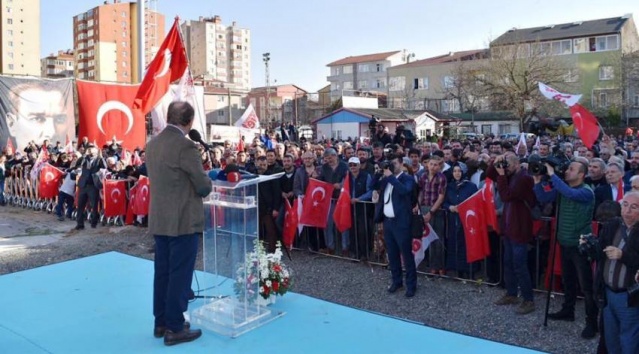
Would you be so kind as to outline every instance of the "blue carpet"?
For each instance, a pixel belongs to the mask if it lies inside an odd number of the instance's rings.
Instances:
[[[0,353],[178,353],[403,353],[535,353],[530,350],[453,333],[366,312],[292,293],[280,299],[273,309],[287,312],[285,316],[232,340],[207,331],[198,341],[165,348],[161,339],[155,339],[152,334],[152,282],[153,262],[113,252],[99,255],[7,275],[0,277]]]

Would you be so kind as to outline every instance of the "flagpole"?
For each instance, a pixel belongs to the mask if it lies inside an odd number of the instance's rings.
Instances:
[[[199,121],[204,141],[208,140],[208,133],[206,129],[206,125],[205,121],[206,117],[202,111],[200,111],[200,107],[198,103],[198,96],[195,91],[193,78],[192,73],[190,67],[190,60],[187,54],[186,47],[186,43],[182,31],[181,27],[178,23],[177,29],[178,27],[178,32],[180,39],[184,45],[185,56],[187,63],[187,68],[186,68],[189,80],[187,84],[191,86],[194,96],[194,102],[196,107],[194,107],[198,114],[196,116],[205,118]],[[179,22],[179,18],[177,15],[175,19]],[[229,105],[230,107],[230,100]]]

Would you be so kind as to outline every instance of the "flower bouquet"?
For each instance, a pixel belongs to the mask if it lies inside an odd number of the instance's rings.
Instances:
[[[255,293],[256,285],[260,296],[265,300],[278,295],[283,296],[289,289],[291,285],[291,275],[289,270],[286,265],[282,262],[282,255],[281,244],[278,242],[274,253],[266,253],[263,243],[256,239],[254,245],[254,252],[246,254],[245,264],[237,268],[236,281],[234,287],[237,295],[252,302],[256,299]]]

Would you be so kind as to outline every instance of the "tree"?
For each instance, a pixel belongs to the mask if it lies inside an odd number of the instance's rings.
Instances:
[[[527,113],[533,111],[533,107],[547,106],[549,111],[553,110],[560,106],[557,102],[548,101],[539,94],[538,83],[542,82],[559,90],[568,88],[566,84],[568,71],[566,66],[557,55],[550,55],[550,46],[545,43],[534,42],[534,43],[516,41],[508,44],[491,46],[491,58],[485,62],[477,72],[482,75],[475,75],[476,81],[481,84],[483,93],[490,102],[493,110],[503,110],[513,112],[518,118],[521,132],[533,116]]]
[[[456,102],[459,108],[459,112],[464,113],[469,113],[474,114],[484,109],[486,105],[486,92],[483,80],[485,75],[479,70],[477,62],[459,61],[452,70],[450,76],[444,78],[443,92],[441,92],[444,96],[446,100],[452,100]],[[474,120],[471,124],[474,130]]]

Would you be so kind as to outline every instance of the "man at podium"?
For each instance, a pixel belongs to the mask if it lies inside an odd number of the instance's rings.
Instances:
[[[186,102],[172,102],[168,108],[167,127],[147,144],[146,159],[150,188],[149,230],[155,239],[154,292],[153,311],[155,318],[154,336],[158,338],[164,337],[164,345],[172,345],[192,341],[201,336],[201,330],[190,329],[190,323],[186,323],[183,314],[187,309],[189,296],[192,292],[190,287],[198,250],[199,236],[204,230],[204,210],[202,198],[210,194],[213,185],[202,167],[200,155],[195,143],[185,137],[192,127],[194,116],[194,108]]]

